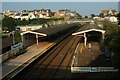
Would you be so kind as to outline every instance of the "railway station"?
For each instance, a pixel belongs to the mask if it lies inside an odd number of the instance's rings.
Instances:
[[[21,33],[22,41],[25,47],[28,46],[29,46],[36,43],[38,44],[40,41],[47,41],[45,40],[49,41],[57,39],[59,36],[63,35],[67,34],[66,33],[79,28],[78,24],[77,23],[73,23],[71,24],[66,24],[56,25],[52,27],[44,28],[36,30],[30,31],[28,31]]]
[[[73,73],[87,72],[96,72],[93,74],[99,75],[99,73],[95,73],[98,72],[115,72],[119,71],[113,68],[115,67],[108,67],[112,65],[109,62],[105,61],[103,54],[100,50],[99,47],[100,46],[99,44],[104,40],[105,32],[105,31],[101,29],[97,26],[95,24],[89,23],[91,24],[80,25],[80,27],[78,23],[74,23],[70,24],[66,24],[53,27],[30,31],[25,32],[21,33],[23,44],[24,42],[24,46],[32,45],[32,42],[37,43],[39,43],[38,44],[42,42],[41,49],[45,44],[41,40],[51,42],[49,45],[49,49],[48,47],[42,50],[39,49],[41,48],[36,48],[35,45],[32,50],[27,52],[21,57],[16,58],[16,59],[21,58],[18,60],[22,61],[24,56],[25,58],[24,58],[26,62],[22,63],[21,64],[21,65],[16,68],[3,77],[2,80],[10,79],[15,80],[20,79],[18,80],[23,80],[27,79],[29,80],[34,79],[38,80],[54,79],[65,79],[63,80],[69,79],[76,78],[76,75]],[[60,37],[61,35],[63,39],[53,46],[52,42],[55,42],[51,40],[53,40],[57,39],[57,41]],[[31,58],[27,59],[25,55],[30,56],[27,54],[31,54],[32,52],[32,57],[28,57]],[[91,49],[89,49],[89,43],[91,43]],[[97,62],[93,62],[97,59],[98,57],[98,61]],[[6,68],[10,67],[13,67],[13,65],[11,66],[10,65]],[[99,57],[100,56],[103,58],[99,59]],[[37,50],[40,50],[38,53]],[[79,73],[80,77],[82,76]],[[93,73],[89,73],[89,75],[91,74]],[[17,64],[19,64],[18,61]],[[63,37],[64,35],[64,39]],[[107,65],[107,69],[106,67]]]
[[[92,41],[96,41],[100,43],[102,42],[103,39],[104,41],[105,35],[105,30],[102,29],[95,24],[93,23],[89,24],[87,24],[82,26],[79,30],[76,30],[78,31],[74,33],[71,35],[82,37],[82,39],[84,40],[84,44],[86,47],[87,42]]]
[[[100,46],[103,41],[105,37],[105,30],[101,29],[100,27],[93,23],[84,25],[78,30],[74,33],[71,35],[80,37],[80,39],[77,45],[74,56],[73,57],[72,63],[71,66],[71,72],[75,73],[78,72],[76,73],[83,72],[102,72],[107,71],[105,72],[109,71],[108,72],[116,71],[112,65],[111,61],[107,61],[105,58],[106,53],[105,55],[104,52],[101,51]]]

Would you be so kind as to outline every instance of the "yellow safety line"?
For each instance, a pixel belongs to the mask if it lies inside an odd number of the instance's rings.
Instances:
[[[80,53],[84,52],[83,51],[83,44],[82,44],[80,49]]]
[[[80,52],[81,54],[83,50],[81,49],[83,48],[80,48]]]
[[[22,65],[29,60],[35,56],[39,53],[41,52],[50,46],[54,44],[55,43],[52,43],[50,44],[38,52],[33,56],[31,57],[27,60],[22,63],[12,70],[6,74],[0,79],[2,79],[9,74]]]

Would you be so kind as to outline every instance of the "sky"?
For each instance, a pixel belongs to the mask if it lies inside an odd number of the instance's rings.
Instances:
[[[0,1],[9,2],[116,2],[120,1],[120,0],[2,0]]]
[[[74,10],[81,14],[83,16],[87,16],[85,15],[90,16],[92,14],[96,14],[98,15],[102,9],[103,10],[110,9],[110,8],[118,10],[118,3],[116,2],[3,2],[2,5],[2,10],[3,10],[2,12],[6,10],[13,10],[18,12],[24,10],[29,10],[40,9],[44,8],[45,9],[50,9],[54,12],[61,9],[67,9]]]

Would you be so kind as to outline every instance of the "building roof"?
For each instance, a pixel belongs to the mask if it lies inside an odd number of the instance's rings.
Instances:
[[[37,34],[45,36],[48,36],[56,33],[67,29],[76,25],[78,24],[74,23],[72,24],[64,24],[56,25],[52,27],[44,28],[36,30],[29,31],[21,33],[21,35],[23,35],[27,33]]]
[[[14,16],[20,16],[22,14],[18,13]]]
[[[111,10],[112,12],[116,12],[116,10],[115,9],[110,9],[108,10],[102,10],[101,13],[107,13]]]
[[[23,14],[20,16],[28,16],[28,14]]]
[[[41,27],[43,25],[20,25],[22,26],[17,26],[17,28],[24,27]]]
[[[106,32],[101,28],[95,24],[85,24],[87,25],[83,25],[78,31],[77,29],[77,32],[72,34],[72,35],[76,35],[81,34],[86,32],[95,31],[96,31],[104,33]]]

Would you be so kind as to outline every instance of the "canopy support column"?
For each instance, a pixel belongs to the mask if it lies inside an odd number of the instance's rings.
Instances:
[[[86,47],[87,40],[86,33],[84,33],[84,44]]]
[[[37,47],[38,45],[38,35],[36,33],[36,37]]]
[[[104,41],[105,37],[104,32],[102,32],[102,38]]]

